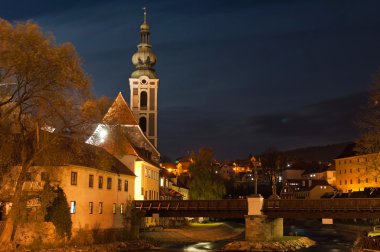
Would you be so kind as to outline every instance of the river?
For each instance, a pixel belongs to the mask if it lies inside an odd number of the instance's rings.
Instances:
[[[316,225],[314,228],[313,225],[308,225],[307,227],[302,225],[289,225],[284,228],[285,235],[291,233],[296,234],[300,236],[306,236],[317,242],[316,245],[309,248],[298,250],[300,252],[307,252],[311,251],[318,252],[340,252],[351,251],[350,248],[356,237],[356,234],[348,232],[344,232],[338,231],[333,228],[329,226],[324,226]],[[182,245],[177,244],[167,245],[161,248],[159,251],[184,252],[209,251],[221,251],[221,248],[230,241],[226,240],[221,241],[211,242],[201,242],[192,244]],[[243,235],[236,240],[243,240],[244,236]]]

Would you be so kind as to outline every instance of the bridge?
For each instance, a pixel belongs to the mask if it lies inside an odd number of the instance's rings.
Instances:
[[[380,218],[380,199],[371,199],[345,198],[343,199],[265,199],[261,210],[263,214],[272,218],[307,218],[311,219],[320,218],[342,218],[346,219],[353,218]],[[142,212],[146,216],[151,216],[154,214],[158,214],[163,217],[203,217],[226,218],[244,218],[248,213],[248,203],[246,199],[228,199],[226,200],[153,200],[133,201],[133,208],[138,211]]]
[[[263,199],[261,196],[257,195],[243,199],[211,200],[165,200],[133,201],[133,209],[141,214],[138,216],[150,216],[157,214],[162,217],[205,217],[228,218],[245,218],[246,236],[246,240],[251,241],[264,241],[276,239],[283,236],[283,218],[307,218],[311,219],[320,218],[330,218],[334,219],[343,218],[347,219],[354,218],[380,218],[380,199],[363,199],[355,198],[333,199]]]

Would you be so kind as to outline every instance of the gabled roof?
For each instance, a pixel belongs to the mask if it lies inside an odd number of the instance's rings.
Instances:
[[[121,93],[120,91],[119,93],[115,100],[109,109],[106,115],[104,116],[103,121],[104,124],[115,125],[138,125],[138,124],[132,112],[124,98]]]
[[[38,159],[37,157],[33,163],[34,166],[52,166],[75,165],[93,168],[101,170],[133,176],[136,176],[128,167],[104,149],[100,147],[76,141],[69,138],[60,137],[53,141],[48,150],[42,151]]]

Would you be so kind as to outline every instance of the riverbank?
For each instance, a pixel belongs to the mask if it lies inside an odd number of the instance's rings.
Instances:
[[[280,239],[273,241],[258,242],[240,241],[236,241],[226,244],[223,248],[223,250],[232,251],[295,251],[303,248],[307,248],[312,246],[316,244],[314,241],[306,237],[292,236],[285,236]]]

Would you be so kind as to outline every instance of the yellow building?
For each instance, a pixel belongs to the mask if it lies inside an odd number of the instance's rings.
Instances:
[[[85,229],[102,228],[100,229],[117,228],[122,228],[124,224],[123,218],[126,211],[134,195],[134,184],[135,176],[129,168],[102,148],[82,143],[78,143],[74,144],[67,139],[62,139],[57,145],[61,151],[59,152],[48,152],[49,158],[45,159],[43,154],[41,159],[35,161],[35,166],[30,167],[27,176],[27,180],[23,186],[23,191],[29,195],[35,194],[36,198],[35,203],[33,207],[39,207],[38,200],[39,195],[47,181],[53,186],[58,186],[62,188],[66,196],[70,209],[73,231],[77,230],[81,228]],[[2,184],[0,188],[0,196],[4,196],[4,193],[13,194],[15,186],[15,182],[20,170],[20,166],[15,166],[9,175],[5,176]]]
[[[353,144],[347,147],[347,148],[338,158],[334,159],[335,163],[336,171],[336,187],[343,192],[347,192],[362,191],[366,188],[373,187],[380,187],[379,173],[376,169],[380,168],[376,163],[380,164],[379,154],[357,155],[353,150],[354,146]]]

